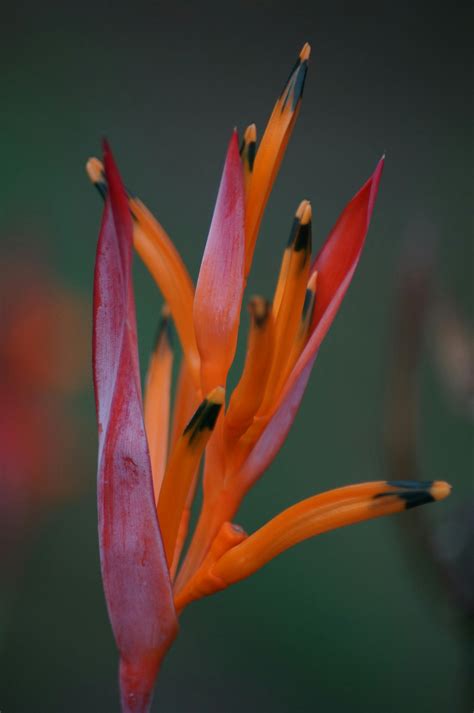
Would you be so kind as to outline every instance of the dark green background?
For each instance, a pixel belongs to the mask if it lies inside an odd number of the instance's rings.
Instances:
[[[405,239],[422,231],[437,239],[438,279],[472,317],[471,176],[469,13],[462,3],[239,2],[93,3],[89,1],[72,4],[19,2],[2,11],[0,132],[2,149],[1,239],[10,250],[26,236],[69,286],[90,298],[95,246],[102,206],[83,173],[86,158],[100,151],[101,136],[109,137],[126,181],[156,213],[177,244],[194,278],[197,274],[230,130],[256,121],[260,134],[299,48],[307,39],[314,47],[303,108],[264,220],[249,291],[270,295],[294,209],[303,197],[313,201],[315,245],[319,246],[346,202],[366,179],[385,150],[388,160],[366,249],[348,297],[322,349],[301,410],[285,447],[243,505],[238,521],[250,532],[284,507],[319,490],[386,476],[381,436],[394,284]],[[193,605],[183,616],[181,633],[164,664],[153,710],[180,713],[387,712],[471,711],[465,690],[465,643],[455,611],[417,555],[407,556],[394,518],[339,531],[300,545],[233,589]],[[117,711],[116,654],[101,590],[96,537],[95,482],[96,434],[91,390],[76,407],[82,426],[80,452],[71,452],[71,463],[84,462],[82,495],[53,513],[34,536],[26,572],[10,609],[0,665],[0,708],[3,713],[110,713]],[[472,472],[472,433],[468,422],[444,398],[427,357],[423,362],[421,458],[425,478],[446,477],[455,487],[452,498],[429,512],[435,522],[468,497]],[[137,260],[136,283],[143,364],[148,351],[162,298]]]

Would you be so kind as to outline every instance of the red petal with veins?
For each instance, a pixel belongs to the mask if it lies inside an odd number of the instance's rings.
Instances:
[[[104,162],[109,189],[98,243],[94,283],[94,305],[93,368],[99,435],[98,486],[98,511],[101,566],[108,611],[121,659],[120,676],[123,713],[144,713],[149,710],[155,680],[161,661],[177,632],[177,624],[168,569],[164,555],[153,495],[151,469],[144,425],[137,348],[136,325],[131,269],[132,261],[132,223],[124,188],[109,149],[105,144]]]
[[[201,373],[203,393],[207,393],[216,386],[224,386],[227,374],[235,354],[244,282],[245,244],[244,221],[244,194],[243,171],[239,153],[237,134],[235,130],[230,141],[210,229],[202,261],[195,294],[194,307],[194,323],[198,347],[201,357]]]
[[[311,336],[288,379],[273,415],[258,441],[244,466],[245,481],[251,484],[260,476],[269,465],[284,442],[298,410],[309,376],[313,364],[320,346],[339,308],[351,281],[361,254],[370,223],[384,163],[382,157],[371,177],[347,205],[333,228],[312,267],[311,273],[318,270],[315,312]]]

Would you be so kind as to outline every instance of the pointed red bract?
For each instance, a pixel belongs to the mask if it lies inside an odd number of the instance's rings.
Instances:
[[[258,441],[244,466],[244,481],[253,483],[269,465],[279,450],[287,435],[298,410],[311,369],[321,344],[335,317],[351,281],[361,254],[370,223],[384,163],[382,157],[371,177],[347,205],[333,228],[312,267],[311,272],[318,271],[318,278],[315,311],[310,338],[288,379],[273,415]]]
[[[194,308],[194,323],[198,347],[201,357],[201,375],[203,394],[217,386],[224,386],[227,374],[235,354],[244,282],[245,246],[244,219],[244,194],[243,171],[239,153],[237,134],[234,130],[228,150],[210,229],[202,261],[195,293]]]
[[[313,264],[311,273],[317,270],[318,276],[316,301],[311,331],[312,335],[306,351],[313,353],[318,349],[334,318],[351,281],[362,251],[373,211],[384,164],[384,156],[378,163],[373,174],[347,205],[340,216]]]
[[[169,575],[161,540],[153,494],[151,469],[144,425],[136,337],[136,322],[131,271],[132,259],[132,223],[124,188],[109,149],[105,144],[104,164],[109,188],[97,250],[94,285],[94,321],[93,354],[94,380],[99,436],[98,483],[98,510],[101,565],[106,600],[114,634],[121,658],[120,672],[123,712],[142,713],[149,710],[154,683],[162,658],[178,631]]]
[[[305,365],[294,383],[292,388],[287,394],[270,420],[246,461],[239,476],[239,480],[246,489],[252,486],[273,460],[283,444],[287,436],[295,418],[302,400],[311,372],[315,357]]]

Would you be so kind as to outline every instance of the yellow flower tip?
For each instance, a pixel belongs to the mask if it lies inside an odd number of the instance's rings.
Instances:
[[[249,302],[248,309],[254,323],[257,328],[262,328],[267,321],[271,313],[271,305],[269,301],[262,297],[258,296],[253,296]]]
[[[244,167],[244,180],[246,193],[248,193],[250,182],[250,178],[253,171],[256,154],[256,140],[257,136],[255,124],[251,124],[247,128],[244,133],[240,149],[240,155],[242,159]]]
[[[444,481],[433,481],[432,485],[430,489],[430,493],[435,500],[442,500],[446,498],[451,494],[452,486],[448,483]]]
[[[256,125],[257,124],[253,123],[246,128],[244,135],[244,142],[247,144],[256,142],[257,136],[257,130]]]
[[[206,397],[207,404],[221,405],[224,403],[225,395],[225,390],[223,386],[218,386],[213,389]]]
[[[305,61],[308,61],[311,53],[311,47],[310,45],[307,41],[302,48],[299,55],[299,60],[300,58],[301,62]]]
[[[95,157],[91,157],[86,164],[86,171],[92,183],[96,184],[103,181],[103,165],[100,160]]]
[[[297,218],[302,225],[307,225],[311,221],[312,217],[312,210],[310,202],[307,200],[303,200],[298,207],[295,217]]]
[[[318,272],[316,269],[311,275],[307,285],[307,289],[311,291],[313,293],[315,293],[317,288]]]

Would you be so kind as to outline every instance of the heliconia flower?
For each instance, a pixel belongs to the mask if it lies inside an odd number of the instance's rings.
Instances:
[[[339,308],[357,265],[370,223],[383,166],[383,157],[370,178],[348,203],[316,258],[312,260],[311,205],[306,199],[298,205],[271,301],[253,296],[249,305],[251,319],[246,357],[240,381],[225,405],[227,375],[235,355],[242,300],[263,213],[301,104],[310,50],[305,44],[271,116],[258,148],[254,124],[245,129],[240,150],[235,130],[231,137],[196,288],[165,230],[138,199],[126,192],[107,144],[103,162],[90,158],[86,170],[106,202],[97,252],[94,309],[94,375],[99,428],[98,502],[101,564],[108,609],[121,659],[120,676],[123,711],[148,711],[154,682],[163,656],[176,635],[178,614],[192,601],[218,591],[252,574],[275,556],[303,540],[335,528],[401,511],[448,496],[451,487],[445,482],[379,481],[347,486],[309,498],[289,508],[249,536],[233,521],[244,495],[268,467],[286,437],[297,412],[318,350]],[[131,266],[132,244],[147,266],[167,302],[149,366],[143,408],[140,386]],[[204,455],[203,506],[186,555],[182,556],[201,461]],[[173,319],[183,352],[171,419],[171,391],[173,351],[169,335],[169,319]]]

